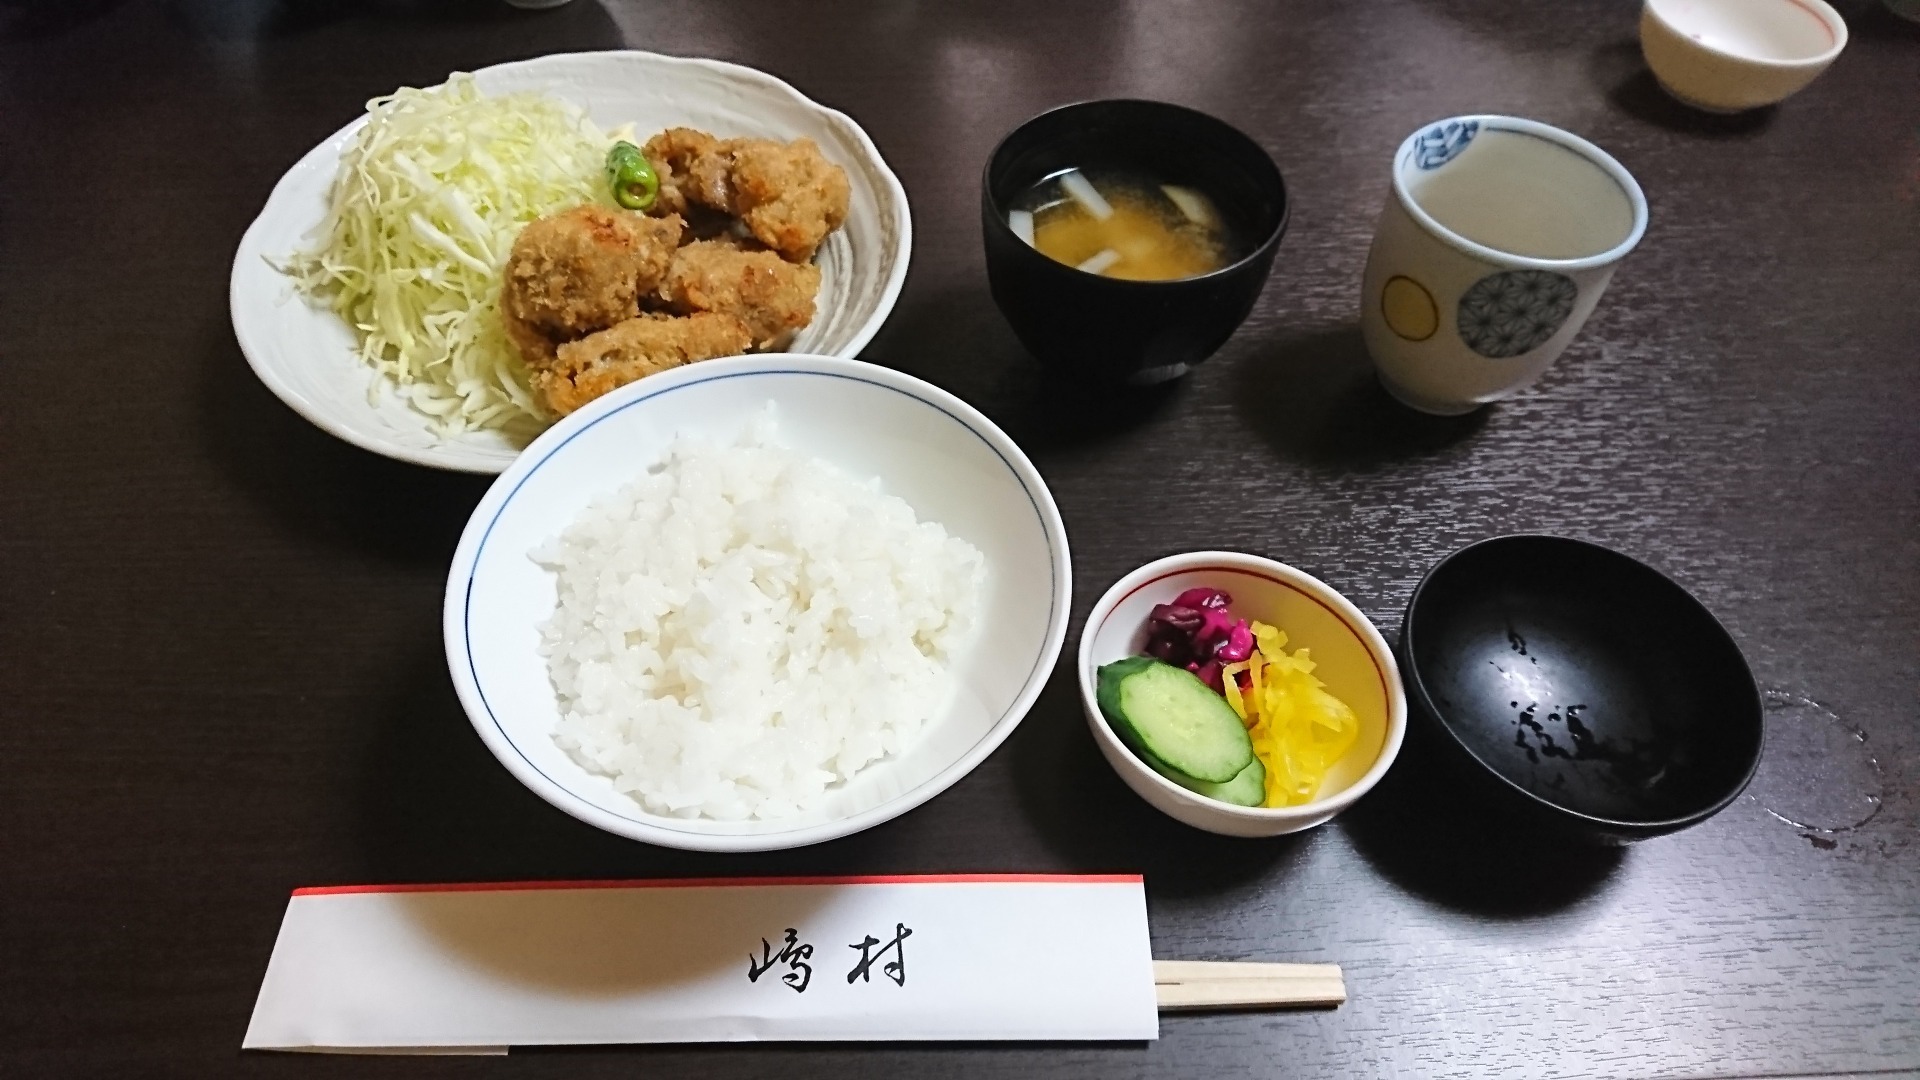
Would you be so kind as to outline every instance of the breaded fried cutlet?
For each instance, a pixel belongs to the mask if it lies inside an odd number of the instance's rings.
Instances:
[[[501,320],[507,339],[524,362],[531,368],[536,368],[552,363],[556,356],[557,343],[551,336],[520,318],[503,299],[500,312]]]
[[[710,312],[733,316],[745,325],[756,347],[764,348],[782,343],[788,335],[812,321],[822,273],[816,265],[788,263],[769,250],[745,250],[736,240],[710,240],[693,242],[677,250],[659,289],[659,296],[675,314]]]
[[[638,297],[652,291],[666,271],[684,226],[679,216],[649,217],[633,212],[585,204],[529,223],[516,238],[506,268],[501,301],[503,312],[554,340],[573,338],[607,328],[639,314]]]
[[[745,325],[731,315],[701,313],[684,317],[645,314],[558,347],[554,362],[534,369],[530,380],[537,400],[554,415],[566,415],[607,392],[644,377],[688,363],[744,353],[753,341]]]
[[[730,157],[724,151],[722,142],[710,134],[689,128],[671,128],[651,138],[643,149],[643,155],[654,168],[659,181],[659,191],[650,213],[687,215],[689,208],[703,207],[725,213],[730,212],[730,186],[727,179]]]
[[[791,262],[807,262],[830,231],[844,222],[850,203],[850,185],[844,170],[826,160],[816,143],[806,137],[783,143],[775,140],[748,138],[720,140],[694,129],[674,128],[653,137],[643,151],[662,180],[653,213],[685,213],[690,206],[702,206],[738,216],[757,239]]]
[[[845,171],[826,160],[813,140],[802,138],[784,144],[768,140],[735,140],[731,173],[733,212],[742,219],[754,236],[792,262],[807,262],[827,235],[845,221],[850,201],[850,185]]]

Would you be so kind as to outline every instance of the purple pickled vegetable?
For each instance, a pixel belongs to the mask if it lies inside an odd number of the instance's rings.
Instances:
[[[1147,654],[1161,661],[1178,666],[1185,666],[1190,654],[1189,642],[1183,638],[1171,635],[1155,635],[1149,637],[1146,648]]]
[[[1231,596],[1222,590],[1205,587],[1198,587],[1183,591],[1175,600],[1173,606],[1201,609],[1218,609],[1224,611],[1231,603]]]
[[[1254,638],[1247,621],[1239,620],[1231,627],[1226,638],[1214,651],[1213,658],[1220,663],[1236,663],[1249,659],[1254,646]]]
[[[1224,693],[1221,665],[1248,660],[1255,643],[1247,622],[1235,619],[1228,610],[1232,596],[1219,589],[1202,587],[1185,590],[1171,603],[1154,605],[1149,615],[1146,654],[1169,664],[1187,669],[1216,691]]]
[[[1198,609],[1177,604],[1158,604],[1152,610],[1150,616],[1151,621],[1180,631],[1189,635],[1198,630],[1204,623],[1203,613]]]
[[[1148,654],[1168,663],[1184,667],[1203,655],[1196,636],[1207,626],[1205,614],[1197,609],[1176,605],[1162,604],[1152,608],[1149,621]]]
[[[1203,625],[1194,635],[1196,650],[1204,655],[1209,655],[1228,639],[1235,621],[1226,608],[1202,608]]]

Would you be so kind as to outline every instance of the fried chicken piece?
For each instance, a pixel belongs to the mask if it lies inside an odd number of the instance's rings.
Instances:
[[[607,328],[638,314],[637,297],[653,290],[668,267],[681,235],[684,222],[676,215],[650,218],[637,213],[585,204],[529,223],[516,238],[506,268],[501,300],[503,313],[554,340],[572,338]]]
[[[552,363],[556,357],[557,343],[547,334],[519,317],[503,300],[500,314],[506,337],[523,361],[531,368],[538,368]]]
[[[807,262],[827,235],[844,222],[850,204],[850,185],[844,170],[828,161],[812,140],[803,138],[788,142],[751,138],[721,140],[692,129],[674,127],[650,139],[643,152],[661,178],[661,193],[654,206],[657,213],[686,213],[690,207],[702,206],[738,216],[757,239],[791,262]]]
[[[731,175],[733,212],[744,221],[754,236],[792,262],[809,261],[826,236],[845,221],[850,201],[850,185],[845,171],[826,160],[815,143],[804,138],[784,144],[768,140],[735,140]]]
[[[532,389],[543,406],[556,415],[565,415],[613,389],[653,374],[696,361],[740,354],[751,345],[751,336],[742,322],[729,315],[702,313],[686,317],[643,315],[558,347],[555,362],[532,371]]]
[[[772,251],[743,249],[739,240],[707,240],[690,243],[677,251],[658,292],[672,311],[682,314],[709,312],[732,316],[745,325],[756,347],[771,347],[811,321],[822,276],[817,265],[788,263]]]
[[[729,164],[720,140],[709,134],[691,128],[671,128],[656,135],[645,144],[642,153],[654,168],[660,182],[655,202],[648,212],[656,215],[675,214],[686,215],[691,208],[700,206],[730,214],[725,173]]]
[[[766,250],[765,246],[746,233],[744,225],[727,213],[695,204],[689,207],[684,217],[686,224],[681,240],[682,246],[699,240],[711,240],[750,244],[754,249]]]
[[[726,219],[728,227],[710,236],[689,238],[688,243],[696,239],[707,241],[716,246],[742,252],[769,252],[771,249],[747,232],[743,224],[734,219]]]

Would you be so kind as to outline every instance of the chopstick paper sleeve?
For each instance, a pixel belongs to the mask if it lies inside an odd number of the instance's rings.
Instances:
[[[300,889],[290,900],[243,1045],[255,1049],[484,1053],[515,1045],[816,1040],[1137,1040],[1157,1038],[1157,1009],[1142,882],[1138,876],[950,875],[926,877],[600,882]]]

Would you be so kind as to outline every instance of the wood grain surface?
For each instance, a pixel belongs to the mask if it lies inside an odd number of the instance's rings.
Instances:
[[[0,1076],[696,1077],[1786,1076],[1920,1071],[1920,161],[1920,31],[1871,3],[1843,4],[1854,37],[1832,70],[1784,107],[1729,119],[1694,114],[1665,99],[1639,61],[1630,0],[946,3],[919,1],[573,3],[539,14],[502,5],[79,0],[23,6],[0,6],[0,1027]],[[840,843],[754,858],[658,851],[590,830],[525,792],[480,746],[443,670],[438,618],[446,562],[485,481],[391,463],[330,439],[278,403],[249,374],[229,329],[225,286],[235,243],[282,170],[376,94],[510,58],[625,45],[764,67],[861,121],[903,178],[915,211],[916,255],[900,305],[867,357],[951,388],[1008,427],[1045,473],[1072,533],[1076,622],[1108,584],[1148,558],[1206,546],[1249,550],[1301,566],[1348,594],[1391,636],[1422,570],[1461,544],[1506,531],[1558,532],[1612,545],[1675,576],[1723,620],[1780,706],[1754,794],[1694,830],[1622,851],[1573,853],[1528,841],[1426,782],[1416,742],[1381,788],[1336,822],[1300,837],[1253,843],[1208,837],[1164,819],[1123,788],[1091,746],[1069,678],[1058,674],[1014,738],[967,780],[905,818]],[[1122,1046],[607,1048],[435,1062],[241,1054],[238,1047],[290,888],[325,883],[966,870],[1144,870],[1157,957],[1340,963],[1351,999],[1336,1011],[1167,1017],[1158,1043]],[[1098,402],[1037,372],[990,303],[976,230],[979,169],[995,140],[1030,114],[1068,100],[1124,95],[1170,99],[1223,116],[1269,148],[1293,189],[1294,219],[1261,305],[1225,350],[1178,387],[1145,400]],[[1534,390],[1468,419],[1436,420],[1399,409],[1374,384],[1356,330],[1358,282],[1395,144],[1421,122],[1464,111],[1509,111],[1574,129],[1616,154],[1646,188],[1652,225],[1578,341]]]

